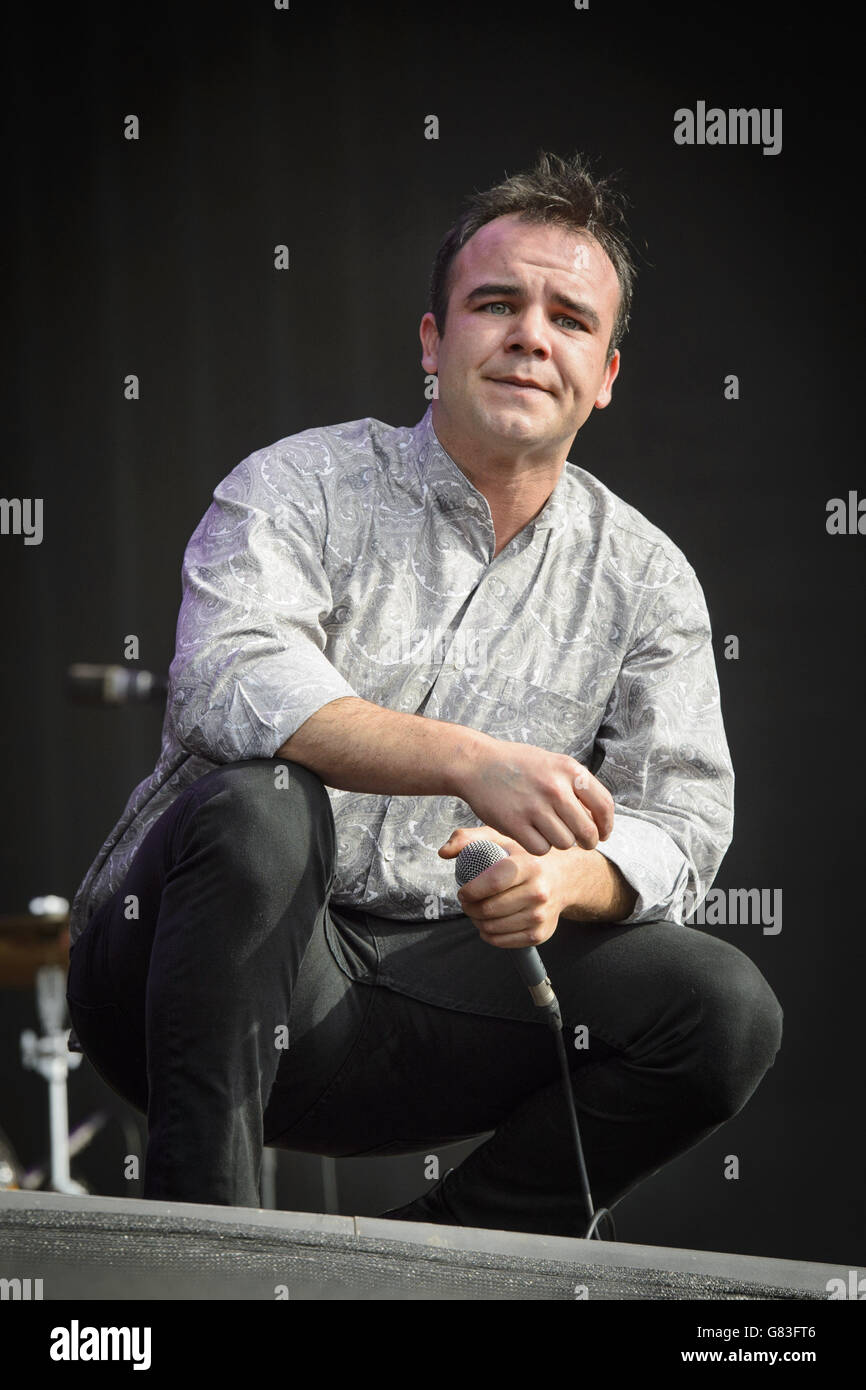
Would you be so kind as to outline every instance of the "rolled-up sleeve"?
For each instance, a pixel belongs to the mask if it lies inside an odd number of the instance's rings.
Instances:
[[[627,653],[597,735],[593,770],[610,792],[615,804],[615,824],[610,836],[596,848],[617,866],[639,896],[627,923],[665,918],[683,923],[706,896],[733,836],[734,775],[723,722],[708,612],[703,592],[693,569],[685,568],[663,587],[639,636]]]
[[[323,705],[356,692],[325,655],[326,635],[322,624],[332,607],[331,591],[322,558],[327,521],[327,502],[315,479],[303,476],[277,447],[251,455],[214,489],[213,501],[186,546],[182,571],[183,594],[178,618],[175,655],[170,668],[167,714],[182,747],[217,763],[273,756],[285,740]]]

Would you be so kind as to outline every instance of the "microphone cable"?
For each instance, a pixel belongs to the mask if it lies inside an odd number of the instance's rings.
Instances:
[[[576,1153],[580,1188],[588,1223],[583,1239],[603,1239],[598,1229],[601,1221],[606,1218],[609,1223],[612,1241],[617,1239],[613,1217],[608,1207],[594,1210],[578,1123],[564,1038],[564,1026],[559,1004],[540,956],[534,946],[509,950],[509,955],[529,990],[534,1004],[544,1011],[545,1020],[554,1033],[562,1072],[570,1129]],[[455,859],[455,873],[458,884],[462,887],[508,854],[495,842],[478,839],[467,844]]]
[[[558,1003],[554,994],[555,1009],[548,1012],[547,1021],[555,1034],[557,1050],[561,1065],[569,1122],[577,1159],[581,1191],[589,1224],[584,1234],[585,1239],[604,1239],[598,1231],[599,1224],[605,1217],[609,1223],[611,1233],[610,1240],[617,1241],[614,1218],[609,1209],[604,1207],[594,1210],[576,1112],[564,1038],[564,1028]]]

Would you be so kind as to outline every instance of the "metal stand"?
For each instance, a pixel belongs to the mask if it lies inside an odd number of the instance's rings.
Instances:
[[[262,1160],[260,1186],[260,1208],[271,1210],[276,1209],[276,1153],[272,1148],[264,1147],[262,1153]]]
[[[56,1192],[74,1195],[87,1195],[88,1190],[71,1178],[68,1111],[67,1078],[70,1069],[78,1067],[82,1060],[82,1053],[68,1053],[67,1044],[70,1030],[63,1027],[66,1011],[66,973],[60,966],[50,965],[39,968],[36,978],[37,1009],[44,1035],[39,1038],[33,1030],[22,1031],[20,1040],[23,1067],[39,1072],[49,1083],[50,1139],[51,1165],[50,1188]]]
[[[336,1162],[333,1157],[323,1156],[321,1160],[321,1166],[323,1189],[323,1209],[325,1213],[339,1214],[339,1200]]]

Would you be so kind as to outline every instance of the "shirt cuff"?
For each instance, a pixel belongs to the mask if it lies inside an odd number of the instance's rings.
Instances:
[[[202,684],[193,684],[190,700],[183,701],[183,674],[178,684],[178,699],[173,709],[175,731],[183,747],[214,762],[232,762],[250,758],[272,758],[280,747],[304,722],[326,704],[343,697],[358,697],[354,689],[318,651],[315,660],[306,659],[306,670],[298,669],[301,664],[286,653],[245,663],[243,670],[233,679],[226,680],[217,696],[209,695]]]
[[[607,839],[598,843],[596,849],[618,868],[638,895],[633,912],[621,921],[626,924],[657,920],[670,920],[682,924],[684,899],[689,880],[689,863],[668,833],[659,827],[617,806],[613,831]]]

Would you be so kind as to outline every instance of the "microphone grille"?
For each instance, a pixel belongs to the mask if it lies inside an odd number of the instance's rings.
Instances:
[[[458,885],[463,886],[504,857],[508,857],[508,852],[498,844],[482,839],[478,839],[467,844],[457,857],[455,863],[455,872]]]

